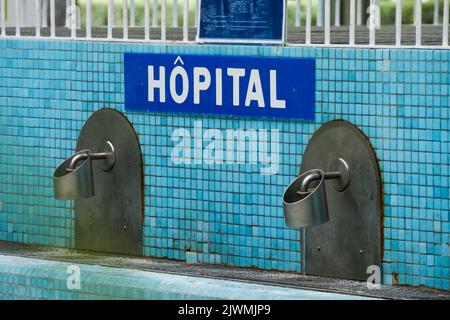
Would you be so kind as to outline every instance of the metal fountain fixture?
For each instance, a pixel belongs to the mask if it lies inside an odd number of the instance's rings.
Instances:
[[[382,218],[381,179],[375,153],[368,140],[357,127],[345,121],[338,120],[324,124],[312,137],[304,153],[301,166],[301,174],[292,181],[286,189],[283,196],[283,205],[286,225],[290,228],[302,228],[302,261],[304,274],[364,280],[367,279],[367,267],[371,265],[380,266],[382,251]]]
[[[137,136],[132,126],[122,114],[112,109],[102,109],[93,113],[82,128],[77,143],[76,152],[70,157],[63,161],[55,171],[53,178],[55,199],[74,200],[75,222],[75,247],[78,249],[125,254],[142,255],[143,203],[143,171],[141,150]]]

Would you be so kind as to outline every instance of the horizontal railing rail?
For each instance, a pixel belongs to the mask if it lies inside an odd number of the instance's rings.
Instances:
[[[0,0],[0,37],[4,38],[8,37],[63,38],[84,40],[167,42],[194,43],[197,25],[200,0],[27,0]],[[286,5],[288,18],[287,35],[285,45],[304,46],[388,46],[400,47],[404,46],[449,48],[448,34],[449,24],[449,0],[427,0],[433,2],[431,22],[423,23],[423,0],[392,0],[389,16],[394,18],[390,25],[382,25],[382,14],[380,0],[288,0]],[[57,1],[65,1],[65,23],[57,25],[56,9]],[[410,24],[405,23],[404,9],[413,3],[413,20]],[[106,8],[106,23],[98,24],[98,13]]]

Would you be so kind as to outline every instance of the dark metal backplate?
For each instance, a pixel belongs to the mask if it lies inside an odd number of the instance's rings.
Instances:
[[[339,192],[334,189],[332,180],[326,181],[326,188],[330,221],[322,225],[306,228],[305,232],[306,244],[304,244],[305,254],[305,274],[351,279],[364,280],[368,279],[367,267],[371,265],[381,266],[382,246],[382,213],[381,182],[379,170],[374,151],[366,137],[354,126],[347,122],[338,120],[330,122],[322,126],[312,137],[303,156],[301,172],[316,168],[326,171],[335,158],[342,158],[348,163],[350,174],[350,184],[346,190]]]
[[[75,247],[79,249],[133,255],[142,255],[143,221],[143,175],[141,151],[137,136],[131,125],[121,113],[111,109],[101,109],[93,114],[87,121],[81,131],[77,144],[77,150],[89,149],[93,152],[103,152],[105,141],[109,141],[113,144],[116,155],[116,161],[114,167],[106,173],[103,169],[103,160],[93,160],[93,179],[95,196],[75,201]]]

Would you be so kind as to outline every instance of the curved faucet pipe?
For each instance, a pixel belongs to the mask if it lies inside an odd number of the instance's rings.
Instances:
[[[93,160],[102,159],[107,159],[107,157],[112,153],[107,152],[95,153],[91,153],[88,151],[80,153],[77,154],[72,158],[68,167],[66,170],[71,171],[75,170],[79,162],[81,162],[87,160],[90,156]]]
[[[82,152],[84,153],[79,153],[73,156],[70,162],[68,167],[65,169],[68,171],[72,171],[76,169],[78,163],[87,160],[89,157],[89,153],[87,152]]]
[[[311,183],[322,179],[322,175],[320,171],[313,171],[305,177],[302,181],[300,186],[300,190],[297,193],[300,195],[305,195],[309,194],[308,188]],[[327,172],[323,173],[324,179],[339,179],[342,175],[342,173],[338,171],[334,171],[330,172]]]

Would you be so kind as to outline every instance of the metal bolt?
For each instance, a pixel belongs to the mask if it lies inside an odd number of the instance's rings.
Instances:
[[[363,250],[362,249],[358,252],[361,254],[363,254]]]
[[[126,224],[125,226],[124,224],[123,229],[126,230],[127,228]]]
[[[317,250],[320,251],[321,250],[320,246],[317,246]]]

